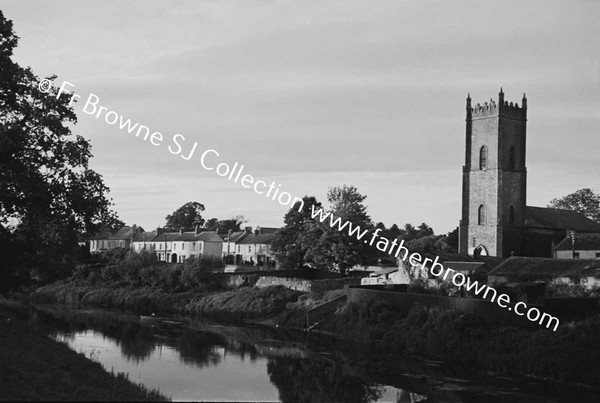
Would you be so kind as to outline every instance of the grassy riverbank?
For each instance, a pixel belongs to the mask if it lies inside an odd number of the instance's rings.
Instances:
[[[358,305],[354,303],[347,304],[336,312],[322,318],[315,329],[377,344],[387,351],[402,354],[430,355],[464,367],[471,367],[475,370],[489,370],[511,376],[534,377],[572,384],[580,383],[600,387],[600,348],[597,343],[600,338],[600,314],[584,320],[563,324],[556,332],[543,328],[532,330],[522,329],[504,325],[486,323],[477,315],[438,308],[415,307],[406,316],[398,313],[385,303],[375,302],[371,304]],[[299,314],[288,314],[280,318],[279,326],[301,326],[304,318]]]
[[[473,314],[435,308],[416,307],[407,315],[403,315],[381,302],[359,304],[347,304],[322,318],[313,330],[381,345],[384,349],[401,354],[429,355],[465,367],[471,367],[476,371],[488,370],[513,376],[532,376],[571,384],[583,383],[600,387],[600,349],[597,342],[600,338],[600,315],[586,320],[562,324],[556,332],[547,329],[529,330],[498,324],[488,324]],[[135,310],[141,314],[164,313],[200,314],[221,319],[252,319],[258,324],[300,329],[306,328],[307,310],[338,295],[342,291],[333,291],[323,295],[293,291],[282,287],[255,288],[251,287],[232,288],[223,282],[223,277],[210,274],[209,263],[193,260],[181,266],[169,266],[146,262],[139,256],[130,256],[118,265],[92,270],[82,270],[69,280],[45,286],[30,295],[30,301],[41,303],[60,303]]]
[[[171,313],[198,314],[236,320],[260,318],[280,314],[285,311],[290,303],[296,302],[303,293],[278,286],[262,288],[242,287],[235,290],[214,291],[208,292],[202,289],[192,289],[186,292],[172,293],[152,287],[121,287],[117,288],[107,286],[95,287],[72,281],[52,284],[42,287],[31,294],[28,298],[33,303],[57,303],[69,305],[78,305],[132,310],[143,314],[158,313],[167,314]]]
[[[91,400],[112,401],[168,401],[169,399],[155,391],[150,391],[142,386],[132,383],[122,374],[112,374],[105,371],[100,364],[89,360],[83,355],[75,352],[65,345],[51,339],[41,330],[21,321],[15,314],[0,308],[0,388],[2,400],[50,400],[65,401],[72,400],[87,401]]]

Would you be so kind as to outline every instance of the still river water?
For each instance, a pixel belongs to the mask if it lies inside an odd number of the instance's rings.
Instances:
[[[392,402],[534,402],[597,401],[598,396],[576,396],[569,392],[533,382],[526,382],[473,373],[467,369],[418,358],[392,356],[364,345],[341,342],[328,338],[276,329],[216,324],[193,318],[144,318],[112,311],[67,309],[63,307],[39,306],[28,311],[29,321],[44,325],[50,332],[50,336],[69,345],[73,349],[100,363],[108,370],[127,373],[130,380],[155,389],[175,400],[215,401]]]

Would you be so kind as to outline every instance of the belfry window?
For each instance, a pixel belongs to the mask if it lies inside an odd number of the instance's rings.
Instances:
[[[478,213],[478,225],[485,225],[486,223],[486,212],[485,207],[483,204],[479,206]]]
[[[482,146],[480,150],[479,167],[480,170],[484,170],[487,169],[487,161],[488,153],[487,148],[486,146]]]
[[[509,150],[509,162],[508,166],[509,170],[514,170],[515,168],[515,151],[514,146],[511,146]]]

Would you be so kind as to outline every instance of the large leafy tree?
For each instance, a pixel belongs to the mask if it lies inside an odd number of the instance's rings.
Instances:
[[[109,190],[104,184],[100,175],[89,168],[88,163],[92,155],[90,143],[79,135],[72,135],[71,128],[77,120],[68,96],[56,97],[57,89],[53,84],[46,93],[39,88],[40,79],[28,68],[24,68],[12,60],[13,52],[18,43],[18,38],[13,31],[12,21],[6,19],[0,10],[0,224],[2,231],[3,260],[10,261],[12,269],[20,268],[29,274],[30,269],[35,269],[41,278],[68,274],[69,263],[76,241],[84,235],[93,233],[107,223],[113,222],[117,219],[106,196]],[[47,77],[48,82],[52,84],[55,77]]]
[[[588,218],[596,222],[600,223],[600,195],[595,193],[589,188],[583,188],[573,193],[560,198],[553,199],[547,207],[576,211],[583,214]]]
[[[316,209],[322,208],[322,205],[312,196],[305,196],[303,199],[303,208],[299,212],[300,202],[296,202],[292,208],[288,211],[284,217],[285,226],[277,232],[277,236],[273,241],[271,247],[272,252],[276,255],[278,260],[284,268],[300,268],[304,266],[305,260],[305,255],[308,248],[308,242],[305,238],[305,232],[309,231],[315,224],[315,220],[311,217],[311,205]]]
[[[205,222],[201,214],[205,209],[203,204],[196,202],[187,202],[171,214],[166,216],[166,223],[164,228],[169,231],[178,231],[181,229],[191,229],[197,226],[201,227]]]
[[[324,223],[315,221],[303,235],[303,245],[306,249],[305,260],[314,262],[316,265],[331,268],[336,268],[343,275],[356,264],[365,265],[376,259],[377,252],[375,248],[364,243],[364,240],[358,240],[355,235],[349,235],[347,230],[340,232],[337,227],[331,228],[327,219]],[[354,228],[359,226],[361,230],[372,230],[374,226],[368,214],[364,201],[367,197],[359,193],[356,187],[343,185],[343,186],[330,188],[327,197],[330,207],[329,211],[334,218],[340,218],[342,222],[347,221],[351,223]]]

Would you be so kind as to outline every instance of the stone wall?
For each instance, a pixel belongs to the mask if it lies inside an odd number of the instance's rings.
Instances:
[[[273,286],[282,286],[294,290],[303,292],[307,292],[311,291],[311,280],[298,279],[281,277],[261,276],[255,284],[255,287],[262,288]]]

